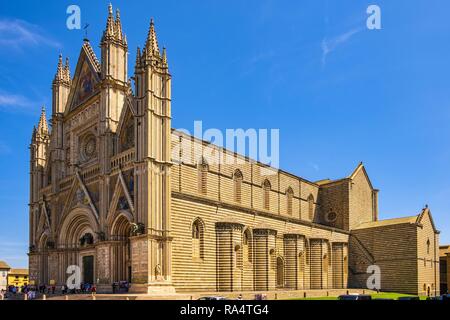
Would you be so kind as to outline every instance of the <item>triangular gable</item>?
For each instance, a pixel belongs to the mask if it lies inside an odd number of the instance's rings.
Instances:
[[[371,189],[374,190],[373,186],[365,168],[362,162],[358,165],[358,166],[348,178],[352,180],[362,171],[366,178],[368,182]]]
[[[77,64],[73,80],[72,81],[72,86],[69,95],[66,110],[66,114],[69,113],[91,97],[96,93],[96,86],[100,79],[99,72],[100,74],[100,67],[97,59],[89,43],[85,42],[82,47]]]
[[[50,225],[47,213],[45,209],[45,205],[46,204],[42,205],[38,222],[37,232],[39,235],[43,233],[45,230],[50,228]]]
[[[118,205],[121,197],[124,196],[128,204],[133,217],[135,217],[135,213],[133,200],[130,195],[126,185],[126,182],[123,176],[122,171],[119,171],[118,178],[116,182],[108,213],[108,222],[110,218],[110,217],[114,217],[114,215],[117,210]]]
[[[432,226],[435,233],[440,233],[439,229],[438,231],[434,223],[430,209],[427,206],[417,217],[416,223],[418,224],[422,224],[423,218],[426,216],[428,216],[430,220]]]
[[[98,212],[92,199],[89,192],[83,182],[78,171],[76,171],[75,176],[73,180],[72,185],[63,207],[62,214],[61,218],[59,222],[59,228],[61,225],[65,218],[70,212],[73,208],[80,204],[90,206],[91,210],[93,214],[98,223],[99,217]],[[74,200],[78,202],[74,206]],[[80,200],[75,198],[80,197]],[[80,195],[77,194],[80,193]]]
[[[129,115],[133,116],[131,117],[136,117],[137,114],[134,108],[133,103],[130,97],[125,98],[124,106],[122,109],[116,133],[120,135],[127,121]]]

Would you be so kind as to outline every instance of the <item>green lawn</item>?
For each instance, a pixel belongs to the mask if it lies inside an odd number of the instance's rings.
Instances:
[[[403,294],[399,293],[379,293],[377,294],[373,294],[371,295],[373,299],[392,299],[396,300],[400,297],[407,297],[412,295]],[[329,296],[327,297],[320,297],[300,298],[295,298],[291,300],[337,300],[337,297]],[[422,296],[420,300],[426,300],[426,296]]]

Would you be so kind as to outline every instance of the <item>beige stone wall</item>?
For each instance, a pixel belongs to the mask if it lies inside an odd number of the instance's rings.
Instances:
[[[176,193],[173,193],[172,206],[172,234],[173,238],[172,267],[173,283],[177,291],[183,292],[192,291],[216,291],[218,275],[217,255],[219,243],[225,247],[220,252],[232,251],[226,248],[226,243],[231,246],[230,240],[232,236],[230,232],[220,232],[221,242],[217,242],[217,223],[223,221],[235,221],[243,225],[242,230],[249,228],[253,231],[259,228],[273,230],[267,235],[262,231],[257,235],[253,232],[253,264],[258,264],[253,267],[255,274],[254,279],[260,279],[256,282],[258,290],[262,290],[265,285],[273,289],[276,285],[276,258],[281,256],[287,264],[290,258],[286,254],[287,247],[284,238],[284,234],[295,234],[302,235],[307,238],[326,239],[332,242],[346,243],[348,239],[348,234],[328,229],[302,224],[276,215],[272,217],[248,211],[219,206],[212,201]],[[192,257],[192,223],[197,219],[201,219],[204,225],[204,254],[202,259]],[[309,275],[310,261],[305,262],[304,278],[302,286],[309,289]],[[224,261],[224,268],[231,267],[233,258],[228,256]],[[309,248],[300,248],[306,257],[309,253]],[[287,279],[290,267],[285,267],[285,279]],[[245,287],[249,288],[251,280],[247,279]],[[267,271],[263,278],[270,279],[268,283],[260,276]],[[223,284],[232,280],[225,276]],[[238,236],[233,232],[234,240],[240,240]],[[272,260],[268,255],[274,248]],[[244,277],[236,277],[244,282]],[[298,273],[301,270],[299,265]]]
[[[349,195],[350,181],[346,179],[341,181],[322,186],[321,185],[319,196],[319,201],[321,205],[320,216],[319,221],[323,224],[342,229],[349,230],[349,223],[348,219],[350,207],[349,209]],[[336,221],[330,221],[326,215],[333,211],[336,215]]]
[[[366,287],[366,281],[369,275],[366,272],[368,266],[375,265],[380,267],[381,275],[381,291],[417,294],[417,277],[418,273],[417,266],[417,226],[409,223],[393,225],[381,227],[375,227],[357,230],[353,230],[349,243],[350,254],[349,255],[350,261],[349,287]]]
[[[375,214],[374,211],[374,199],[373,190],[366,175],[364,170],[360,170],[352,180],[350,186],[349,199],[348,226],[349,230],[351,230],[361,224],[361,223],[374,221]]]
[[[174,131],[172,135],[172,147],[176,150],[186,150],[181,158],[184,162],[175,161],[172,171],[172,190],[193,195],[201,195],[213,200],[239,205],[257,210],[304,220],[311,221],[308,212],[308,198],[311,194],[314,198],[313,212],[314,216],[318,216],[318,206],[319,186],[313,183],[276,169],[270,168],[241,156],[234,154],[223,149],[206,143]],[[199,186],[199,173],[198,164],[202,158],[206,160],[208,166],[206,194],[201,194]],[[236,201],[233,175],[236,170],[240,171],[243,177],[240,202]],[[271,189],[269,193],[269,209],[264,208],[264,192],[262,187],[265,180],[270,182]],[[288,212],[287,192],[289,187],[293,190],[292,212]],[[176,151],[172,154],[179,155]]]
[[[428,290],[431,295],[438,295],[440,290],[439,257],[439,235],[435,234],[429,214],[425,212],[420,222],[422,226],[417,229],[417,249],[418,289],[419,294],[424,295],[428,295]]]

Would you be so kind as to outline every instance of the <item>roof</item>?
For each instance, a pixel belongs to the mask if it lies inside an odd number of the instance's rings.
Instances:
[[[444,245],[439,247],[439,252],[441,257],[445,257],[446,255],[450,255],[450,245]]]
[[[0,261],[0,269],[9,269],[7,270],[11,269],[9,265],[5,262],[4,261]]]
[[[411,216],[407,217],[397,218],[391,219],[381,220],[370,222],[363,223],[358,226],[354,228],[355,230],[369,228],[381,227],[385,226],[403,224],[415,224],[417,221],[418,216]]]
[[[415,224],[418,226],[422,226],[422,220],[424,216],[428,215],[430,219],[432,227],[435,233],[441,233],[436,228],[430,210],[427,205],[418,215],[399,218],[389,219],[362,223],[358,226],[352,229],[356,230],[361,229],[381,227],[393,225],[406,224]]]
[[[9,275],[19,275],[28,276],[28,269],[11,269],[9,273]]]

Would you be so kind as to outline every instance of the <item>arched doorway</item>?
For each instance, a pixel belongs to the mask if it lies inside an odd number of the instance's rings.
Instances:
[[[113,259],[112,263],[113,277],[113,281],[116,282],[125,281],[130,283],[132,274],[131,263],[131,249],[130,242],[131,226],[132,216],[128,211],[123,211],[116,218],[111,228],[111,239],[114,243],[113,250]]]
[[[36,279],[40,282],[35,284],[37,285],[47,285],[49,281],[48,276],[48,248],[47,244],[48,238],[47,233],[43,233],[40,238],[38,247],[40,255],[39,262],[39,279]]]
[[[285,286],[285,282],[284,265],[284,261],[282,257],[277,257],[276,264],[276,269],[277,273],[276,274],[276,280],[277,288],[284,288]]]
[[[67,276],[64,271],[71,265],[77,265],[81,270],[81,283],[90,284],[96,283],[97,279],[95,266],[96,256],[96,250],[95,245],[98,239],[99,229],[98,222],[95,216],[92,212],[90,208],[80,206],[69,213],[61,223],[58,234],[58,247],[65,249],[64,256],[61,257],[62,273],[60,277],[64,283]]]

